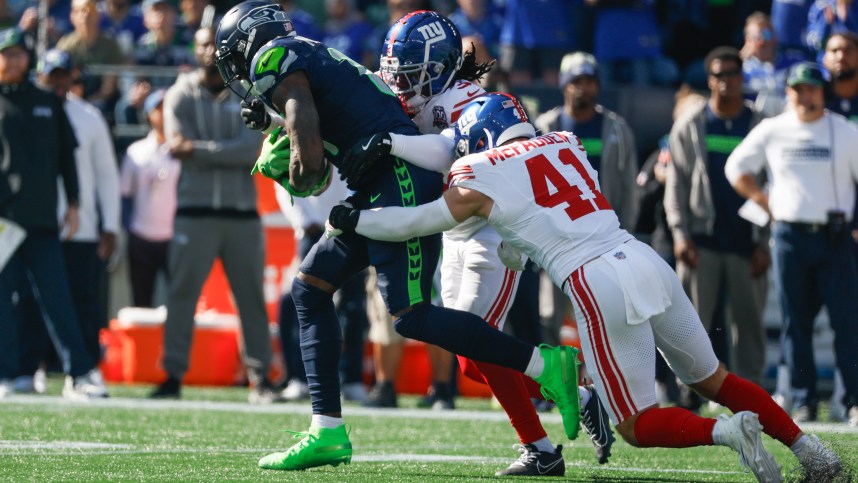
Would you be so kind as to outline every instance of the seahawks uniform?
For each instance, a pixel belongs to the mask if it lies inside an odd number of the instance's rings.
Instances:
[[[379,132],[393,132],[410,135],[420,134],[417,128],[404,112],[398,99],[380,78],[338,51],[319,42],[298,36],[277,38],[264,46],[254,55],[250,68],[253,90],[269,107],[274,108],[271,97],[277,85],[288,75],[301,70],[307,76],[318,116],[321,136],[325,143],[329,161],[340,168],[344,153],[361,138]],[[380,290],[391,313],[430,299],[431,283],[440,250],[440,236],[432,236],[412,239],[402,243],[390,243],[368,240],[358,235],[345,235],[333,239],[320,241],[305,258],[300,269],[304,273],[318,277],[336,286],[341,286],[345,280],[371,264],[377,269]],[[349,199],[356,207],[367,208],[386,206],[415,206],[436,199],[442,192],[442,176],[391,156],[389,163],[381,163],[349,187],[358,191]]]
[[[714,373],[718,363],[697,315],[671,268],[648,246],[636,240],[621,228],[616,214],[599,190],[598,175],[589,163],[579,140],[569,132],[556,132],[461,158],[453,164],[448,179],[449,185],[479,191],[494,200],[488,222],[504,239],[548,271],[551,278],[572,299],[586,364],[614,425],[656,403],[654,373],[656,344],[683,382],[699,382]]]

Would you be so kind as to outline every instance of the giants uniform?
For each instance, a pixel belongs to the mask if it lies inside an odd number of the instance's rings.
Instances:
[[[495,249],[502,240],[496,231],[480,218],[473,217],[443,234],[443,255],[441,263],[441,294],[444,306],[473,313],[480,316],[492,326],[501,330],[508,311],[514,298],[520,277],[520,273],[506,268],[499,259]],[[437,134],[455,124],[462,110],[471,100],[484,94],[484,89],[468,81],[458,80],[441,94],[429,99],[413,120],[423,134]]]
[[[594,379],[597,390],[615,424],[656,403],[654,370],[655,354],[653,347],[657,346],[682,381],[688,384],[698,382],[714,373],[718,363],[701,323],[672,269],[650,248],[619,228],[618,218],[599,190],[597,173],[590,165],[579,141],[569,132],[557,132],[461,158],[453,164],[448,180],[449,185],[476,190],[490,197],[494,203],[488,221],[508,243],[523,252],[547,270],[554,283],[561,287],[573,302],[586,363]]]

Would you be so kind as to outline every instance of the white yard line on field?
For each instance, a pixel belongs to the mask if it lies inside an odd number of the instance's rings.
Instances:
[[[158,400],[130,398],[118,398],[96,399],[88,401],[72,401],[58,396],[30,395],[13,395],[0,400],[0,404],[28,404],[84,408],[102,408],[170,410],[180,410],[197,411],[201,410],[261,414],[311,414],[309,403],[293,403],[262,405],[252,405],[240,402],[223,402],[192,400]],[[377,416],[413,419],[433,419],[491,421],[508,421],[508,416],[500,410],[475,411],[471,410],[437,411],[422,409],[390,408],[366,408],[347,405],[342,408],[345,416]],[[824,423],[818,422],[799,425],[805,432],[818,433],[833,433],[858,434],[858,428],[854,428],[845,423]],[[561,417],[555,411],[549,414],[539,413],[540,420],[549,423],[562,423]]]
[[[165,454],[252,454],[261,455],[274,450],[271,449],[135,449],[130,449],[131,445],[120,445],[84,442],[62,441],[0,441],[0,455],[33,456],[75,456]],[[416,462],[425,463],[471,463],[495,465],[502,465],[509,462],[509,458],[434,454],[358,454],[353,457],[352,463]],[[661,473],[726,475],[741,474],[741,471],[731,471],[659,468],[643,468],[616,466],[611,467],[579,464],[567,463],[567,467],[574,470],[597,470],[640,473]]]

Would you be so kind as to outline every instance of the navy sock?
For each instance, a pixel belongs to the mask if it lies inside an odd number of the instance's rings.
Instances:
[[[292,285],[292,294],[300,323],[300,346],[311,399],[313,414],[328,414],[341,412],[340,391],[338,368],[342,344],[342,334],[331,294],[315,287],[296,277]]]
[[[467,312],[425,304],[418,304],[396,321],[395,326],[397,332],[405,337],[410,338],[439,346],[453,353],[478,361],[496,364],[522,372],[526,369],[533,352],[533,346],[493,328],[478,316]]]

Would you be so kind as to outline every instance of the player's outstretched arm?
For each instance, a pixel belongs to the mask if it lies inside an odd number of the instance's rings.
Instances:
[[[290,140],[291,158],[289,173],[289,181],[293,194],[310,193],[324,180],[328,167],[324,155],[324,150],[319,125],[319,117],[315,107],[307,76],[300,71],[286,76],[276,88],[271,98],[276,108],[284,114],[284,122],[286,133]]]
[[[441,134],[429,134],[413,136],[398,134],[390,134],[392,143],[391,154],[401,158],[416,166],[432,171],[446,174],[454,161],[454,142],[446,130]]]
[[[346,232],[353,231],[369,238],[384,241],[403,241],[411,238],[430,235],[451,229],[461,222],[473,216],[487,216],[491,209],[492,199],[476,191],[456,187],[448,190],[441,199],[415,207],[387,207],[370,210],[356,210],[348,204],[339,204],[332,209],[328,222],[332,228]]]

